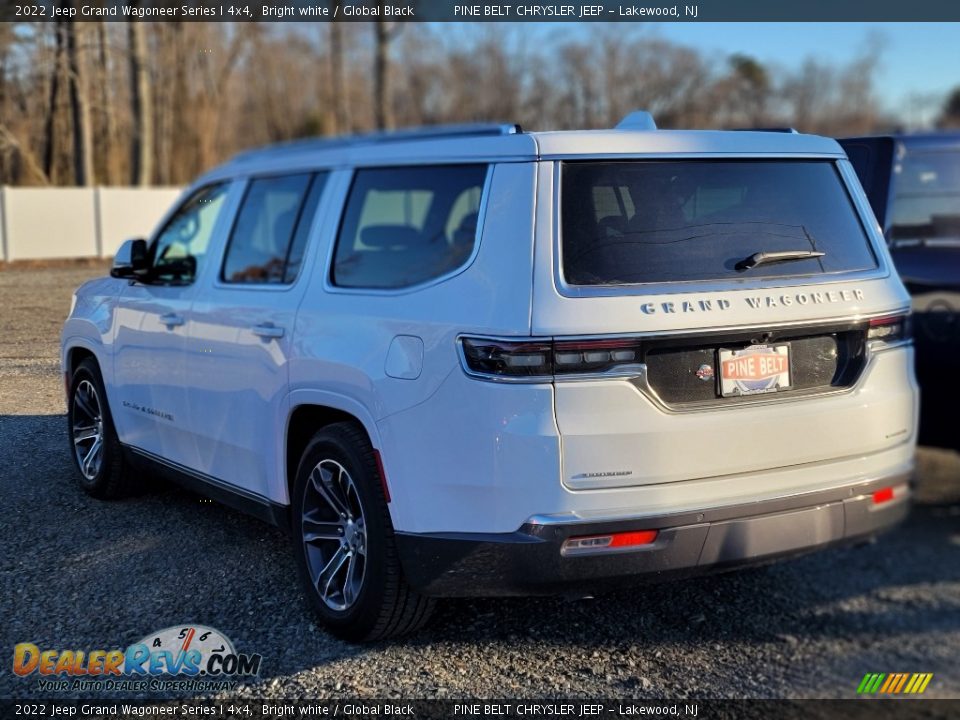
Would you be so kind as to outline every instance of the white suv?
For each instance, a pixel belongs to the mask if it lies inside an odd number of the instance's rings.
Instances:
[[[371,639],[414,630],[426,620],[434,596],[587,593],[630,580],[670,577],[759,562],[872,536],[906,516],[914,451],[917,398],[908,321],[909,298],[893,270],[883,239],[850,164],[835,141],[788,132],[659,131],[639,112],[611,131],[525,133],[515,126],[461,126],[330,141],[305,141],[246,153],[197,180],[148,241],[128,241],[117,254],[111,275],[80,288],[61,336],[71,444],[84,489],[99,498],[120,495],[145,465],[289,531],[308,596],[331,631],[350,639]]]

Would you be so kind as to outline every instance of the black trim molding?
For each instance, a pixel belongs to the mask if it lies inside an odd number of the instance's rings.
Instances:
[[[157,474],[186,488],[287,531],[290,527],[289,506],[276,503],[266,497],[228,484],[219,479],[199,472],[168,460],[140,448],[124,445],[123,449],[126,456],[134,465]]]

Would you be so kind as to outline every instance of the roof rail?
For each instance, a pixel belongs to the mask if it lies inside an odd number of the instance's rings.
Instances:
[[[519,124],[487,123],[466,123],[415,127],[326,138],[308,138],[273,144],[239,153],[234,157],[234,161],[247,161],[278,153],[299,152],[314,150],[325,150],[375,144],[434,139],[519,134],[523,132]]]
[[[615,129],[622,130],[657,130],[656,122],[653,117],[648,111],[636,110],[629,113],[617,124]]]
[[[800,133],[794,128],[790,127],[749,127],[747,128],[732,128],[731,131],[742,131],[783,133],[798,134]]]

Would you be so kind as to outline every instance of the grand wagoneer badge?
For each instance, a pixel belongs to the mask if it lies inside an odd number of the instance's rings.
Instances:
[[[741,299],[752,309],[773,308],[782,306],[787,307],[795,305],[807,306],[864,300],[863,291],[858,288],[850,290],[815,291],[747,296]],[[707,299],[678,301],[646,302],[640,308],[644,314],[667,313],[710,312],[716,310],[729,310],[733,303],[727,299],[711,300]]]

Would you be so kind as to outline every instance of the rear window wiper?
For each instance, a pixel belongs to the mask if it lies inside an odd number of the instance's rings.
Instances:
[[[789,251],[767,252],[757,252],[743,259],[736,263],[735,269],[739,271],[745,271],[761,265],[817,258],[825,256],[825,252],[802,250],[787,250]]]

